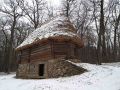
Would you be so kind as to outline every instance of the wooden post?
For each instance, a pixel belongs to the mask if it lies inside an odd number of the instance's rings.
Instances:
[[[30,63],[31,52],[31,48],[29,48],[29,54],[28,63]]]
[[[21,65],[22,53],[22,49],[20,52],[20,63]]]
[[[54,49],[54,41],[53,40],[49,40],[51,48],[51,54],[52,58],[56,59],[55,58]]]

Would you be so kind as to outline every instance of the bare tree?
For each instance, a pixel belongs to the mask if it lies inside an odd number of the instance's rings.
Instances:
[[[80,35],[82,39],[85,35],[86,34],[88,33],[88,29],[92,28],[91,27],[91,25],[93,21],[92,19],[93,17],[91,14],[90,16],[91,12],[89,6],[86,2],[82,2],[82,0],[79,5],[78,3],[78,7],[75,11],[75,16],[74,14],[75,18],[74,16],[75,20],[75,26],[77,30],[77,33],[80,34]],[[91,32],[90,29],[89,31]]]
[[[48,19],[51,19],[54,15],[54,7],[52,5],[48,5],[46,8]]]
[[[115,1],[111,0],[110,3],[111,9],[110,7],[110,12],[109,23],[110,21],[109,26],[112,26],[109,28],[113,31],[110,33],[114,34],[113,41],[112,40],[113,45],[112,46],[113,58],[115,62],[118,58],[118,56],[119,48],[118,50],[119,44],[118,46],[119,42],[118,39],[119,39],[118,35],[119,37],[118,33],[119,35],[119,29],[120,17],[120,13],[119,10],[120,10],[119,6],[120,8],[119,4],[119,0],[113,0]]]
[[[118,38],[119,48],[118,46],[119,53],[118,58],[120,58],[120,31],[118,34]]]
[[[20,7],[23,11],[25,15],[31,23],[35,29],[39,26],[41,26],[43,22],[44,10],[42,9],[45,9],[46,5],[45,7],[46,3],[45,0],[32,0],[32,3],[30,3],[27,1],[23,0],[19,0],[20,2],[19,7],[20,5]]]
[[[120,21],[120,14],[119,14],[115,21],[114,34],[114,58],[116,61],[117,57],[117,32]]]
[[[75,0],[63,0],[63,11],[65,15],[69,18],[73,15],[72,14],[73,11],[77,5],[76,4],[77,1]]]
[[[22,43],[25,39],[32,31],[31,29],[32,29],[31,25],[29,25],[29,23],[23,21],[19,21],[16,26],[15,31],[16,29],[15,35],[16,41],[15,39],[16,43],[15,42],[16,45],[14,46],[17,46]]]
[[[10,59],[8,57],[9,54],[8,49],[9,38],[6,27],[8,23],[8,21],[3,19],[1,19],[0,22],[0,31],[2,32],[0,32],[2,35],[3,36],[0,35],[2,40],[0,43],[1,43],[2,51],[1,55],[2,57],[1,56],[2,60],[0,60],[0,64],[1,62],[2,64],[0,68],[1,72],[2,71],[8,72],[7,71],[8,66],[7,68],[8,64],[8,61],[6,60]]]
[[[97,22],[95,14],[95,9],[96,11],[95,7],[95,3],[93,0],[94,9],[93,14],[95,21],[96,28],[98,33],[98,37],[97,50],[97,56],[98,58],[97,63],[100,64],[101,64],[101,56],[103,60],[104,59],[105,61],[106,57],[106,44],[105,39],[106,41],[105,36],[105,27],[104,14],[104,0],[101,0],[100,3],[100,19],[99,24],[100,22],[99,27],[100,27],[98,30]]]
[[[7,72],[9,73],[10,71],[11,65],[14,55],[14,41],[15,27],[19,18],[22,16],[22,12],[19,8],[18,5],[20,4],[15,0],[8,0],[7,3],[6,1],[4,6],[1,6],[0,11],[1,12],[5,14],[7,18],[8,20],[9,18],[9,25],[7,25],[11,28],[9,28],[10,30],[10,34],[9,47],[8,45],[9,49],[9,56],[7,57],[9,57],[8,61],[9,65],[8,63],[8,68]]]

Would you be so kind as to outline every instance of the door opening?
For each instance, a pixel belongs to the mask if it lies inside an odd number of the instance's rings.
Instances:
[[[44,64],[39,64],[39,76],[43,76],[44,74]]]

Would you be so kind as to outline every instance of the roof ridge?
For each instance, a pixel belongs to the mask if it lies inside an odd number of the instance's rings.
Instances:
[[[81,47],[82,44],[81,41],[80,37],[77,35],[78,34],[74,32],[75,29],[70,22],[68,18],[63,15],[59,15],[50,20],[45,23],[31,33],[29,35],[16,49],[18,49],[24,47],[31,46],[36,42],[41,40],[42,41],[50,38],[55,39],[57,38],[58,41],[58,37],[61,41],[62,39],[63,41],[68,39],[68,38],[72,40],[72,42],[77,44]],[[60,35],[61,36],[64,38],[61,39]]]

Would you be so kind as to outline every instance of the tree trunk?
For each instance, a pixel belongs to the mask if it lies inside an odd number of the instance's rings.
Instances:
[[[98,60],[98,64],[101,64],[101,56],[103,61],[103,58],[105,60],[106,53],[106,49],[105,38],[105,32],[104,19],[104,11],[103,7],[104,3],[104,0],[101,0],[101,4],[100,8],[101,6],[100,17],[100,28],[98,36],[98,41],[97,54]],[[102,56],[101,53],[102,52]],[[101,50],[102,48],[102,51]]]
[[[9,74],[11,70],[11,66],[12,60],[14,56],[14,50],[13,46],[14,42],[14,34],[16,22],[16,17],[14,15],[14,19],[13,24],[11,28],[11,35],[9,45],[9,61],[8,66],[9,64],[8,69],[8,74]]]
[[[115,62],[117,58],[117,32],[119,24],[120,18],[120,13],[118,17],[116,20],[115,24],[114,37],[114,52],[113,50],[114,57]]]
[[[118,37],[119,49],[119,54],[118,58],[120,58],[120,33],[119,32]]]

